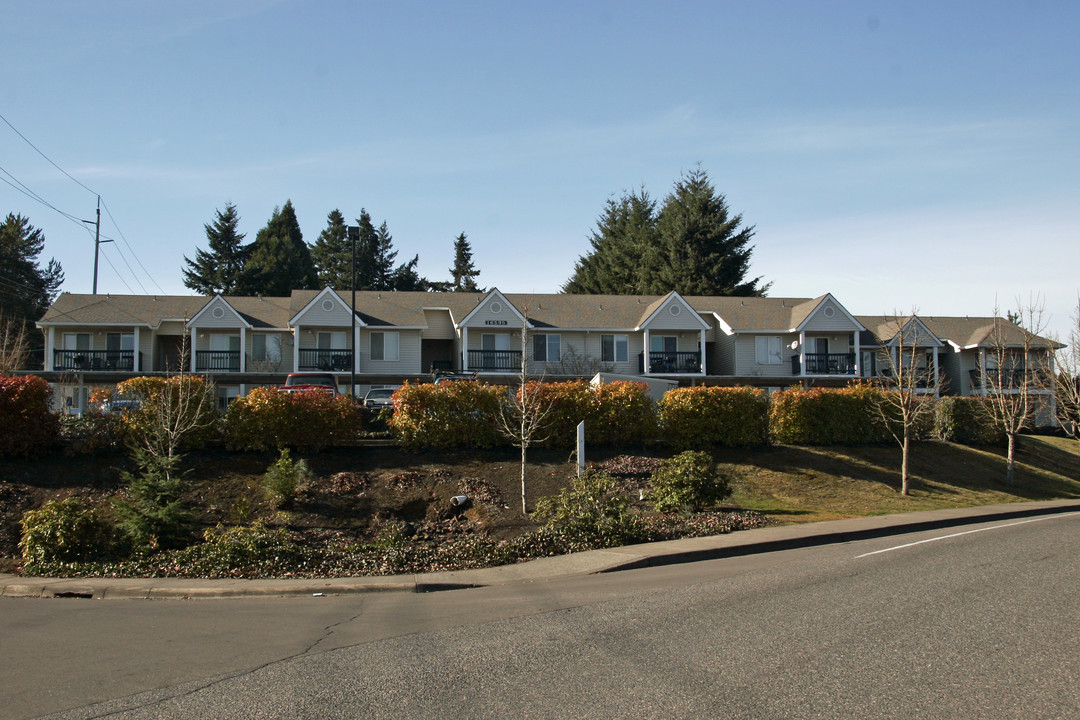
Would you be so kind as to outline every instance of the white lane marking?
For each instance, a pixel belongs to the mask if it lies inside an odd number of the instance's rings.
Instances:
[[[1079,511],[1060,514],[1043,516],[1039,517],[1005,524],[965,531],[886,548],[856,556],[857,559],[892,551],[932,542],[990,530],[994,530],[1023,524],[1064,517],[1080,515]]]

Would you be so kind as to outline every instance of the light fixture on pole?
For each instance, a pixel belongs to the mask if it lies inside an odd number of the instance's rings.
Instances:
[[[350,392],[355,398],[356,388],[356,366],[357,362],[356,347],[356,246],[360,236],[360,226],[346,226],[346,234],[350,242],[351,252],[351,327],[350,339],[351,355],[351,371]]]

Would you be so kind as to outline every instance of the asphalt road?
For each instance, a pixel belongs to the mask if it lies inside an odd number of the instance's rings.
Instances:
[[[1080,718],[1080,514],[1067,514],[989,523],[895,537],[675,566],[441,593],[197,601],[121,601],[5,599],[0,604],[0,715],[20,719],[62,710],[62,718],[488,718]]]

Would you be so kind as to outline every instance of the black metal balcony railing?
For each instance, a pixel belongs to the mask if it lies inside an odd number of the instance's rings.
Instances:
[[[240,372],[240,351],[196,351],[196,372]]]
[[[804,356],[806,360],[806,375],[855,375],[855,353],[806,353]],[[800,355],[792,355],[792,374],[796,375],[800,374]]]
[[[487,371],[519,371],[521,367],[521,352],[506,350],[468,350],[468,370]]]
[[[1032,390],[1048,387],[1050,380],[1050,374],[1040,370],[1029,370],[1022,368],[1015,368],[1011,369],[988,369],[984,371],[973,369],[969,371],[973,389],[984,388],[988,390],[1003,389],[1019,389],[1025,387]]]
[[[338,371],[350,371],[352,364],[352,351],[348,349],[299,349],[298,369],[302,371],[309,370]]]
[[[78,350],[56,349],[54,353],[53,369],[57,371],[134,371],[135,351],[101,350]]]
[[[700,353],[695,351],[683,352],[670,352],[650,351],[648,372],[666,374],[695,374],[701,372]],[[639,370],[644,372],[644,353],[639,353]]]

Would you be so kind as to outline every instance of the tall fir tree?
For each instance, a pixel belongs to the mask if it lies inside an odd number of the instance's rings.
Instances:
[[[318,280],[309,249],[302,236],[293,206],[290,199],[280,208],[276,208],[267,225],[259,231],[253,244],[250,256],[245,264],[238,290],[241,295],[287,296],[295,289],[318,289]]]
[[[28,219],[18,214],[9,213],[0,228],[0,319],[26,326],[40,319],[51,304],[64,280],[64,274],[60,263],[52,257],[43,268],[37,260],[44,249],[45,237],[41,230],[32,226]]]
[[[699,168],[683,175],[658,212],[655,203],[644,190],[609,200],[590,238],[591,251],[577,261],[574,273],[563,287],[563,292],[597,294],[664,294],[673,290],[685,295],[764,295],[769,286],[759,278],[746,280],[752,249],[753,226],[740,228],[741,214],[730,218],[724,197],[715,191],[705,171]]]
[[[418,259],[418,255],[415,255],[413,259],[400,265],[393,271],[391,279],[391,289],[397,291],[427,291],[431,289],[431,283],[427,280],[419,275],[417,271]]]
[[[456,239],[454,243],[454,264],[450,271],[452,278],[448,289],[457,292],[482,292],[483,290],[476,284],[475,279],[480,273],[473,263],[471,246],[464,231]]]
[[[344,290],[351,289],[352,248],[347,236],[347,230],[343,215],[337,208],[328,213],[328,224],[311,248],[311,254],[316,270],[320,286]]]
[[[581,294],[642,294],[644,281],[641,275],[641,259],[647,249],[658,242],[656,204],[644,189],[625,194],[620,199],[609,198],[589,240],[593,251],[576,262],[574,275],[563,287],[563,292]]]
[[[237,232],[239,218],[235,204],[227,203],[224,210],[218,210],[213,224],[204,224],[209,250],[196,249],[194,260],[184,257],[187,267],[183,268],[184,285],[200,294],[211,295],[219,293],[225,295],[235,294],[240,282],[240,276],[251,251],[251,246],[243,243],[245,235]]]
[[[705,171],[701,167],[687,173],[676,183],[674,191],[667,197],[659,214],[657,225],[660,242],[650,247],[642,258],[644,292],[656,295],[675,290],[684,295],[763,296],[769,285],[761,285],[761,277],[747,279],[753,247],[750,243],[754,233],[753,226],[740,227],[742,215],[730,216],[724,196],[716,192]]]

